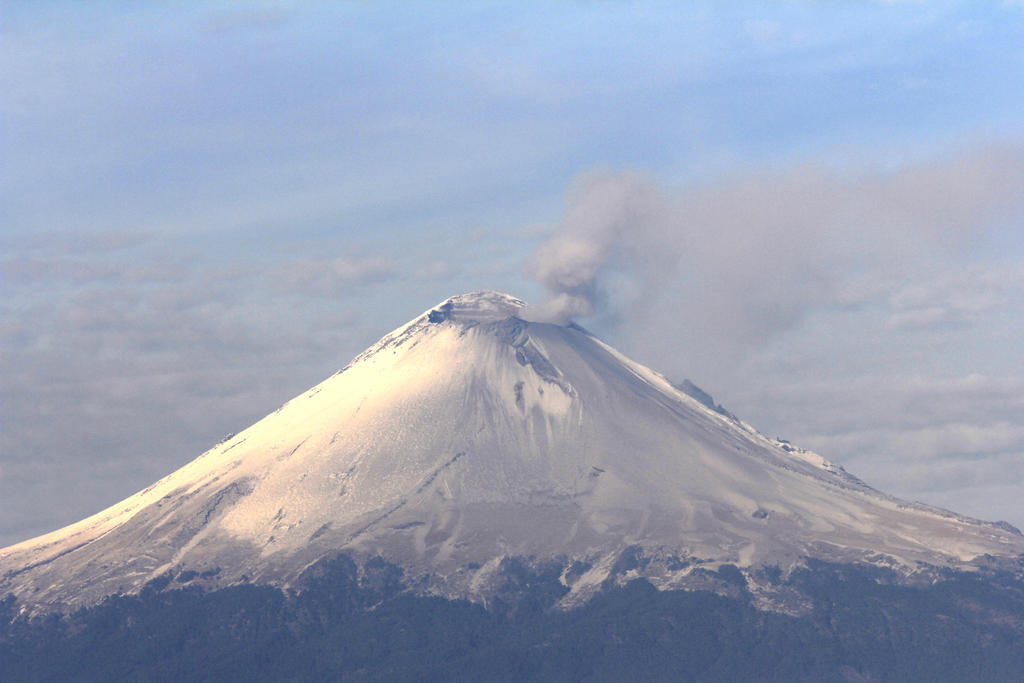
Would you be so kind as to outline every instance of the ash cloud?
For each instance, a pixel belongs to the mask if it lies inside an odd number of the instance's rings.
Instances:
[[[590,174],[577,180],[568,194],[566,214],[527,262],[525,272],[545,287],[549,299],[527,312],[535,318],[563,322],[571,318],[598,315],[613,323],[641,357],[666,358],[684,351],[693,365],[731,363],[736,357],[799,325],[813,310],[860,306],[871,296],[883,302],[892,294],[863,284],[872,281],[898,281],[909,263],[955,254],[1024,215],[1024,147],[1002,147],[892,170],[839,170],[818,166],[751,172],[706,185],[668,190],[636,172]],[[920,309],[950,310],[950,302],[917,302]]]
[[[535,252],[526,265],[526,272],[544,286],[550,295],[544,304],[530,307],[524,314],[535,320],[566,322],[571,318],[592,315],[603,303],[602,283],[609,271],[632,267],[634,260],[652,252],[652,237],[660,232],[660,222],[670,214],[656,184],[639,173],[598,172],[578,178],[569,193],[567,213],[552,235]]]

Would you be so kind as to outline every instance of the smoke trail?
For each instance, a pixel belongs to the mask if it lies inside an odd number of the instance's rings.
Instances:
[[[534,319],[557,321],[598,314],[623,323],[652,356],[686,353],[691,362],[727,363],[741,353],[798,324],[812,311],[824,306],[858,306],[857,297],[872,295],[884,302],[878,283],[899,280],[908,262],[943,253],[953,256],[982,236],[1004,230],[1024,213],[1024,148],[1005,146],[891,171],[842,172],[815,166],[737,175],[712,184],[665,193],[647,177],[634,172],[588,174],[575,181],[567,199],[567,214],[527,262],[525,271],[549,291],[548,301],[526,311]]]
[[[538,248],[526,266],[527,273],[538,281],[548,290],[550,297],[544,304],[530,308],[527,313],[532,319],[564,322],[573,317],[590,315],[598,308],[603,296],[601,285],[609,270],[627,265],[632,258],[645,251],[656,226],[665,213],[665,204],[654,184],[638,173],[602,173],[585,175],[577,180],[569,194],[567,213],[551,238]]]

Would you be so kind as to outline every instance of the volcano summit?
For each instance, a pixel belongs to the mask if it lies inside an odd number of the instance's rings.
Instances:
[[[40,610],[66,610],[139,589],[158,576],[196,577],[210,587],[252,582],[291,587],[316,562],[344,551],[358,560],[378,556],[400,566],[420,591],[484,601],[504,558],[561,563],[566,606],[583,601],[608,581],[641,576],[660,588],[686,587],[700,571],[730,564],[749,570],[766,564],[789,568],[807,559],[888,565],[908,576],[924,567],[968,568],[980,556],[1017,556],[1024,552],[1024,538],[1008,525],[988,523],[885,495],[815,454],[766,437],[717,406],[691,384],[674,385],[659,374],[631,360],[579,327],[524,321],[524,302],[503,293],[479,292],[450,298],[381,339],[334,375],[146,489],[93,516],[58,531],[0,550],[0,591]],[[620,560],[626,552],[641,560],[624,569]]]

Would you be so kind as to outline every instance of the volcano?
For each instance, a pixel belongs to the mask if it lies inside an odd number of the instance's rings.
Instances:
[[[764,436],[717,405],[691,383],[677,384],[629,359],[579,326],[526,321],[523,301],[494,291],[452,297],[382,338],[337,373],[137,494],[64,529],[0,550],[0,592],[43,610],[67,610],[138,590],[161,575],[225,586],[248,582],[288,587],[320,560],[342,553],[364,559],[378,556],[402,567],[420,591],[486,601],[492,578],[505,558],[561,563],[566,605],[584,600],[623,572],[623,554],[636,558],[625,574],[644,577],[659,588],[685,587],[697,571],[731,564],[747,571],[760,566],[792,567],[808,559],[883,564],[909,575],[928,567],[968,568],[980,558],[1024,554],[1024,538],[1009,525],[981,521],[883,494],[816,454]]]

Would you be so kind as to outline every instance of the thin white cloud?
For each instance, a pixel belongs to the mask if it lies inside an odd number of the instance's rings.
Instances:
[[[204,33],[219,34],[227,34],[235,31],[267,29],[283,25],[293,17],[294,9],[284,5],[273,5],[261,8],[250,6],[212,12],[199,22],[199,30]]]
[[[954,312],[946,308],[937,306],[920,307],[895,313],[887,320],[887,325],[892,328],[915,329],[931,328],[944,325],[960,324],[964,321]]]
[[[893,312],[886,324],[894,328],[921,329],[951,324],[968,325],[984,313],[1020,298],[1024,290],[1024,266],[985,263],[983,266],[953,267],[916,278],[897,288],[888,298],[888,305]]]
[[[330,296],[344,292],[346,287],[364,285],[389,279],[399,274],[396,260],[388,257],[369,255],[342,255],[337,257],[304,259],[283,263],[268,270],[263,277],[270,286],[290,292]]]

